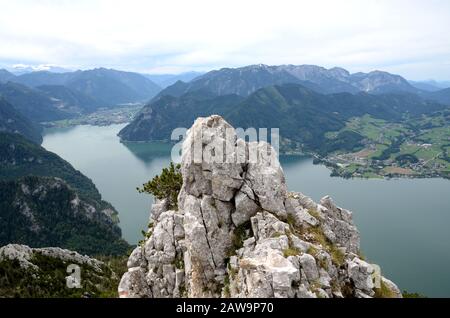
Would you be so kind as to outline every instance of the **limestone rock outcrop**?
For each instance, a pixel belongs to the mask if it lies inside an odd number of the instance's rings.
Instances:
[[[70,250],[62,249],[58,247],[32,248],[26,245],[10,244],[0,247],[0,298],[66,298],[117,297],[117,288],[120,278],[113,270],[113,261],[120,260],[109,257],[103,257],[105,262],[96,259]]]
[[[265,142],[247,143],[237,137],[229,124],[218,115],[206,118],[199,118],[188,132],[183,145],[181,170],[183,179],[183,185],[178,197],[178,211],[169,210],[166,200],[157,201],[152,208],[147,239],[131,253],[128,263],[128,271],[124,275],[119,286],[119,296],[124,297],[291,297],[307,298],[328,297],[370,297],[379,296],[382,290],[387,297],[402,297],[395,284],[381,276],[379,268],[363,260],[360,255],[360,237],[350,212],[335,205],[331,198],[325,197],[318,203],[300,193],[288,192],[284,174],[273,148]],[[251,150],[258,160],[251,160]],[[222,146],[210,148],[212,144]]]
[[[94,270],[101,273],[105,264],[98,260],[85,255],[82,255],[74,251],[58,248],[60,247],[36,248],[32,248],[26,245],[14,244],[10,244],[0,248],[0,262],[5,261],[17,261],[21,268],[26,269],[39,270],[38,266],[33,263],[33,258],[38,254],[48,258],[55,259],[65,262],[88,266]]]

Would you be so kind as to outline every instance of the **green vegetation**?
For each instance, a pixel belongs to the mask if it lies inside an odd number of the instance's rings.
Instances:
[[[374,289],[375,293],[375,298],[394,298],[395,296],[395,294],[382,280],[380,284],[381,285],[380,288],[376,288]]]
[[[91,180],[75,169],[67,162],[55,154],[17,134],[5,133],[0,133],[0,160],[2,164],[0,171],[0,245],[11,243],[16,243],[28,245],[32,247],[57,246],[77,251],[84,254],[92,255],[102,253],[106,255],[121,255],[130,247],[121,237],[121,231],[118,225],[118,213],[110,203],[103,201],[99,192]]]
[[[327,155],[328,153],[332,153],[336,151],[353,152],[363,149],[362,141],[363,137],[359,133],[351,131],[344,130],[344,131],[338,133],[334,138],[330,139],[326,139],[322,146],[318,152],[321,155]]]
[[[10,104],[0,95],[0,131],[3,131],[13,133],[18,133],[22,135],[37,144],[41,144],[43,140],[41,134],[42,128],[38,125],[32,122],[18,111]]]
[[[298,249],[291,247],[287,248],[286,249],[282,251],[284,252],[283,253],[284,257],[295,256],[300,255],[300,251]]]
[[[384,160],[390,159],[392,154],[396,154],[396,153],[400,152],[400,147],[401,145],[404,141],[404,139],[400,137],[398,137],[392,141],[388,148],[384,149],[380,156],[377,157],[373,157],[373,160],[383,161]]]
[[[130,255],[133,249],[129,249],[126,254],[114,256],[102,255],[95,255],[94,258],[104,263],[109,268],[114,272],[119,279],[128,271],[127,264]]]
[[[403,291],[402,294],[403,298],[427,298],[427,297],[421,294],[417,293],[411,293],[407,291]]]
[[[114,124],[119,124],[129,122],[139,111],[143,106],[140,104],[131,104],[133,105],[120,106],[104,109],[104,108],[90,112],[86,114],[82,114],[74,118],[65,119],[56,121],[42,123],[47,128],[64,128],[71,127],[79,125],[87,125],[104,126]],[[83,106],[87,106],[84,103]]]
[[[91,112],[101,107],[109,107],[121,104],[125,104],[149,100],[159,92],[160,88],[151,81],[140,74],[109,69],[101,68],[91,70],[71,72],[62,74],[49,72],[34,72],[25,74],[12,78],[10,82],[15,82],[23,84],[24,86],[14,83],[4,84],[10,89],[6,93],[15,87],[21,88],[19,93],[9,94],[15,97],[15,101],[19,101],[24,104],[29,103],[28,109],[34,109],[34,112],[23,112],[32,115],[30,117],[35,120],[44,121],[55,120],[49,118],[41,104],[47,100],[51,101],[54,111],[67,109],[73,112]],[[38,120],[37,114],[41,116]],[[55,102],[56,99],[61,102]]]
[[[260,89],[245,98],[234,95],[218,96],[212,92],[216,87],[201,88],[185,87],[181,84],[164,91],[159,98],[148,104],[132,122],[120,132],[121,139],[128,141],[168,141],[174,128],[179,127],[190,127],[196,118],[216,114],[221,115],[235,127],[246,128],[250,127],[279,128],[281,137],[291,142],[280,146],[301,145],[301,150],[323,155],[339,150],[352,151],[362,148],[362,138],[366,133],[375,136],[377,131],[383,128],[378,122],[373,122],[366,116],[390,123],[393,127],[407,115],[411,118],[441,110],[445,107],[432,102],[425,102],[420,98],[415,96],[399,94],[380,95],[358,94],[353,95],[345,93],[324,95],[298,84],[289,84],[269,86]],[[373,124],[374,132],[344,127],[351,118],[362,118]],[[393,136],[400,134],[400,130],[393,132]],[[282,151],[292,151],[293,149],[282,149]]]
[[[174,268],[180,269],[184,269],[185,267],[184,258],[183,260],[183,255],[181,254],[177,254],[176,259],[175,257],[174,264],[172,264],[176,267]]]
[[[340,265],[344,264],[345,258],[345,254],[339,249],[335,246],[334,245],[330,245],[329,248],[329,250],[333,263],[339,265],[337,266],[342,266]]]
[[[170,141],[171,134],[174,128],[179,127],[190,127],[196,118],[208,116],[212,114],[222,114],[226,111],[232,109],[234,105],[241,101],[242,97],[234,95],[219,96],[219,97],[200,91],[186,94],[181,97],[167,96],[169,95],[162,96],[153,102],[151,108],[145,107],[137,114],[132,124],[128,125],[120,131],[119,136],[125,141]],[[152,118],[158,118],[157,123],[148,123],[147,112],[152,111]]]
[[[120,132],[121,139],[131,141],[168,141],[174,128],[179,127],[189,127],[197,117],[219,114],[235,127],[246,128],[250,127],[279,128],[282,138],[280,142],[280,152],[295,152],[310,153],[317,157],[315,163],[322,162],[334,170],[332,175],[346,177],[362,177],[366,178],[379,177],[413,176],[417,177],[450,176],[450,165],[447,151],[442,148],[444,144],[448,144],[450,135],[449,126],[448,106],[435,103],[410,94],[390,94],[378,95],[345,93],[324,95],[298,84],[287,84],[263,87],[246,97],[231,95],[218,96],[209,90],[215,91],[216,87],[211,87],[206,82],[207,89],[189,87],[181,83],[168,89],[157,99],[145,106],[132,122]]]
[[[78,264],[81,268],[81,283],[82,287],[79,289],[75,288],[71,289],[66,286],[67,266],[72,262],[66,262],[59,259],[53,258],[36,253],[31,261],[34,265],[38,266],[38,270],[20,268],[18,261],[4,261],[0,262],[0,298],[4,297],[13,298],[17,297],[26,298],[77,298],[84,297],[105,298],[118,297],[117,288],[120,278],[126,267],[123,266],[124,262],[124,258],[109,258],[108,264],[112,264],[117,271],[113,270],[110,266],[102,266],[101,272],[97,271],[93,268],[84,264]]]
[[[321,161],[333,169],[333,174],[345,177],[363,177],[368,178],[384,176],[390,177],[403,176],[428,177],[450,177],[450,163],[448,152],[448,148],[450,137],[449,118],[441,111],[414,117],[408,116],[396,122],[374,118],[368,115],[350,119],[347,123],[345,128],[339,132],[331,134],[327,134],[327,138],[331,140],[344,131],[352,131],[359,132],[363,137],[364,148],[356,153],[352,153],[342,147]]]
[[[312,236],[314,242],[319,244],[325,247],[328,245],[328,242],[323,230],[320,226],[315,226],[317,227],[310,227],[306,229],[306,232]]]
[[[310,246],[307,251],[307,255],[308,254],[315,256],[318,255],[318,251],[314,246]]]
[[[412,164],[419,162],[419,159],[413,154],[404,154],[397,156],[395,159],[398,163],[402,165],[403,164],[414,163]]]
[[[335,265],[340,266],[344,263],[345,259],[345,254],[335,245],[327,239],[321,226],[299,228],[296,226],[294,218],[290,215],[288,215],[287,221],[290,227],[289,231],[299,236],[308,235],[313,243],[321,245],[330,255],[332,261]],[[319,251],[312,246],[308,248],[307,253],[317,258]],[[320,218],[319,212],[315,210],[309,210],[309,213],[316,218]],[[289,254],[293,252],[290,245],[290,249],[286,251]]]
[[[33,89],[27,86],[16,83],[9,82],[5,84],[0,83],[0,95],[18,110],[21,114],[25,115],[33,121],[38,122],[57,120],[73,117],[73,114],[58,108],[55,101],[38,90]]]
[[[287,217],[287,222],[291,229],[295,229],[296,227],[296,223],[295,218],[292,214],[288,214]]]
[[[75,191],[62,181],[53,178],[33,177],[26,177],[11,181],[0,181],[0,246],[13,242],[28,245],[32,247],[57,246],[90,255],[102,254],[107,255],[122,255],[131,247],[121,237],[120,228],[106,215],[100,211],[91,209],[88,203],[79,199]]]
[[[228,262],[227,267],[228,271],[230,276],[233,278],[238,274],[238,272],[234,267],[233,269],[229,263]]]
[[[182,176],[180,171],[181,165],[175,165],[171,162],[169,168],[164,168],[160,176],[156,176],[150,181],[143,185],[143,188],[136,188],[141,193],[146,193],[154,195],[158,200],[168,199],[169,209],[178,209],[177,202],[177,198],[182,185]]]
[[[319,220],[321,218],[320,215],[319,211],[315,209],[308,209],[308,213],[315,218]]]
[[[147,232],[143,230],[141,232],[142,236],[143,234],[143,239],[138,242],[139,245],[143,247],[147,239],[148,240],[150,238],[153,232],[152,229],[153,224],[149,224],[149,230]]]
[[[86,200],[97,208],[109,208],[113,210],[112,206],[108,203],[102,200],[100,193],[92,181],[77,170],[73,168],[71,164],[64,160],[54,153],[48,151],[42,147],[29,141],[20,135],[7,133],[0,133],[0,162],[2,162],[2,169],[0,169],[0,180],[10,181],[21,177],[28,176],[56,177],[62,179],[70,186],[79,193],[80,197]]]
[[[233,232],[232,237],[233,251],[236,251],[243,247],[243,245],[244,241],[252,236],[251,223],[252,222],[248,221],[247,222],[235,228]]]
[[[223,291],[225,298],[229,298],[231,294],[230,291],[230,281],[229,276],[225,276],[223,286]]]

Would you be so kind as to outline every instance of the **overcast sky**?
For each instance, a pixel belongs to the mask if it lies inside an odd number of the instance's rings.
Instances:
[[[141,0],[0,0],[0,66],[10,66],[16,64],[40,65],[49,64],[83,69],[101,66],[150,73],[176,73],[193,70],[202,71],[223,67],[234,67],[252,64],[314,64],[327,67],[340,66],[354,72],[378,69],[400,74],[410,79],[425,79],[450,80],[450,0],[325,0],[303,1],[225,0],[220,1],[204,0],[157,1]]]

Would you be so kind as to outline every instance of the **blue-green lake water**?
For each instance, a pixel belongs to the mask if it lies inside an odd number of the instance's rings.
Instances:
[[[290,190],[302,192],[316,200],[330,194],[339,205],[352,211],[355,222],[361,233],[363,253],[368,261],[381,265],[384,275],[396,282],[401,289],[437,297],[450,297],[450,181],[441,179],[412,179],[378,180],[346,179],[330,177],[330,172],[325,166],[313,165],[311,158],[292,156],[280,157]],[[71,128],[46,130],[43,146],[68,161],[77,169],[93,180],[105,200],[111,202],[120,213],[121,226],[124,238],[134,245],[141,237],[141,230],[147,226],[152,198],[148,195],[138,193],[136,189],[161,171],[170,161],[170,145],[155,143],[131,144],[121,144],[116,134],[125,125],[113,125],[105,127],[89,126],[78,126]]]

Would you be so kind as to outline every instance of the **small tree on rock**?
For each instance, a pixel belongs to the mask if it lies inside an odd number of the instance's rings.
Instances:
[[[169,167],[163,169],[161,174],[159,177],[158,175],[148,182],[144,184],[142,188],[136,188],[141,193],[146,193],[151,194],[159,200],[168,199],[169,209],[177,209],[177,198],[182,186],[182,177],[180,169],[181,165],[177,164],[176,166],[172,161]]]

